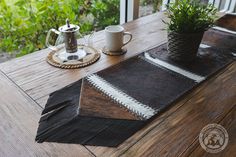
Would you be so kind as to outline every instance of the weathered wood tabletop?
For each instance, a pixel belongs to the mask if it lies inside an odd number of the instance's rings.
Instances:
[[[125,29],[133,34],[133,39],[131,43],[127,45],[128,52],[125,55],[117,57],[107,56],[102,54],[100,60],[94,64],[84,68],[72,70],[64,70],[53,67],[46,63],[45,58],[50,50],[47,49],[37,52],[0,64],[0,157],[8,157],[49,156],[77,156],[81,157],[92,156],[143,156],[232,156],[236,156],[236,74],[236,63],[234,62],[227,67],[192,91],[142,129],[116,148],[108,147],[84,146],[76,144],[45,143],[39,144],[35,142],[35,137],[41,112],[50,93],[78,80],[87,75],[98,71],[110,66],[118,63],[147,49],[161,44],[166,42],[166,30],[162,30],[165,27],[161,20],[164,16],[163,13],[157,13],[131,22],[124,25]],[[198,141],[198,135],[203,127],[212,123],[218,123],[225,127],[229,135],[229,142],[226,148],[218,154],[211,154],[202,149]],[[96,48],[102,48],[104,44],[104,32],[96,32],[94,44]]]

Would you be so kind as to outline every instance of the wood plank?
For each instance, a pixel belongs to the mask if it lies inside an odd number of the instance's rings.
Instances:
[[[24,93],[0,71],[0,103],[1,101],[0,110],[0,117],[1,121],[0,130],[0,137],[1,141],[0,146],[0,156],[9,157],[18,156],[16,157],[37,156],[82,156],[80,157],[89,156],[93,156],[86,148],[80,145],[66,144],[47,143],[39,144],[35,142],[35,138],[36,132],[38,125],[38,120],[39,120],[42,108],[41,108]]]
[[[58,71],[62,69],[60,69],[56,68],[44,62],[46,61],[44,59],[43,62],[39,62],[32,65],[28,67],[22,68],[15,71],[11,72],[7,74],[8,76],[9,77],[20,86],[23,84],[25,84],[31,82],[35,80],[35,77],[39,77],[38,78],[49,75]],[[22,79],[19,79],[20,78]]]
[[[196,148],[195,150],[192,150],[194,152],[191,152],[191,150],[192,149],[188,149],[184,155],[185,156],[189,156],[193,157],[197,156],[206,157],[235,157],[236,155],[236,104],[234,107],[227,115],[219,124],[223,126],[227,131],[229,136],[229,142],[225,149],[220,152],[215,154],[209,153],[208,153],[202,148],[201,147],[197,139],[193,145],[196,145],[194,146],[190,146]]]
[[[47,96],[44,96],[40,98],[35,100],[39,105],[40,103],[40,106],[44,107],[49,97],[49,95],[45,95]]]
[[[45,60],[44,59],[50,51],[49,49],[42,49],[44,50],[37,51],[37,52],[26,55],[23,57],[15,58],[11,60],[0,64],[0,68],[3,72],[7,74],[8,73],[14,71],[18,69],[26,68],[31,66],[37,63],[41,60]]]
[[[215,77],[210,79],[202,84],[192,92],[187,95],[177,103],[165,112],[163,113],[144,128],[131,137],[119,146],[120,147],[115,148],[95,147],[91,146],[87,146],[92,152],[98,156],[118,156],[125,153],[128,148],[132,147],[135,143],[140,147],[134,146],[136,147],[132,149],[134,152],[139,150],[141,151],[134,154],[129,154],[126,156],[135,156],[140,154],[140,156],[147,156],[152,154],[142,154],[142,151],[146,151],[150,148],[144,148],[140,146],[145,145],[143,146],[148,145],[150,139],[150,143],[151,142],[155,142],[155,139],[156,141],[157,142],[151,146],[149,147],[155,146],[156,143],[162,142],[155,138],[153,141],[152,139],[154,135],[161,131],[159,127],[162,125],[163,129],[168,129],[169,126],[162,124],[170,121],[165,121],[167,120],[169,116],[174,122],[171,123],[175,123],[175,116],[177,120],[179,119],[181,115],[179,115],[180,109],[183,113],[184,111],[183,106],[187,107],[192,105],[190,104],[197,98],[193,99],[197,95],[203,95],[203,94],[207,95],[206,92],[210,89],[215,86],[218,86],[216,90],[223,90],[222,92],[227,89],[223,89],[217,85],[220,81],[221,83],[222,76],[228,77],[228,79],[233,72],[235,76],[236,74],[236,66],[235,62],[234,65],[232,65],[216,75]],[[152,129],[155,132],[151,135],[149,135],[149,133]],[[143,137],[145,140],[146,138],[145,142],[146,143],[142,142]],[[232,93],[235,97],[235,93],[231,91],[231,95]],[[201,103],[198,99],[196,102]],[[230,85],[231,82],[226,83]],[[186,127],[186,130],[188,130],[188,127]],[[175,141],[178,143],[179,141],[180,140]],[[234,84],[235,82],[235,78],[234,78]],[[141,138],[141,142],[139,142],[139,141]],[[163,135],[164,134],[160,135],[162,137]],[[216,97],[218,96],[220,95],[216,95]],[[149,139],[147,139],[146,135]],[[180,147],[176,147],[177,149]],[[224,82],[226,81],[225,79]]]

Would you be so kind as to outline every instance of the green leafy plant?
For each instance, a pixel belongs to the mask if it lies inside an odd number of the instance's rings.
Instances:
[[[168,22],[164,21],[168,26],[168,31],[171,31],[179,33],[190,33],[201,32],[206,30],[213,25],[215,20],[216,16],[217,9],[212,5],[208,4],[204,4],[197,0],[177,0],[173,3],[170,3],[167,7],[167,12],[168,18],[171,20]]]
[[[0,0],[0,52],[3,51],[11,53],[15,53],[20,56],[45,48],[45,40],[47,32],[50,28],[58,29],[60,26],[65,25],[65,19],[69,18],[71,23],[81,26],[81,33],[89,32],[95,29],[102,29],[106,26],[112,24],[118,24],[119,20],[119,0],[108,0],[110,1],[102,0],[10,0],[12,1]]]

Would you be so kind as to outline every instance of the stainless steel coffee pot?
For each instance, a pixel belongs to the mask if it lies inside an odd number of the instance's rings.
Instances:
[[[55,29],[50,29],[47,35],[46,42],[47,47],[48,47],[53,50],[57,50],[58,49],[54,46],[57,45],[64,42],[65,44],[65,48],[67,53],[73,53],[77,51],[78,50],[77,41],[77,36],[80,35],[79,31],[80,27],[76,25],[70,24],[68,18],[66,21],[66,25],[59,27],[59,31],[58,31]],[[50,37],[52,32],[57,34],[58,36],[56,40],[55,45],[51,45],[49,42]]]
[[[55,51],[58,51],[58,48],[55,46],[62,44],[63,42],[65,47],[64,51],[62,51],[58,53],[58,57],[64,62],[65,61],[74,60],[78,60],[86,56],[86,52],[82,49],[78,49],[77,38],[83,38],[79,31],[80,27],[77,25],[70,24],[69,20],[67,18],[66,23],[66,25],[59,27],[59,29],[58,30],[54,29],[50,29],[47,35],[46,40],[46,46],[51,49]],[[50,40],[53,32],[55,34],[58,35],[58,36],[54,45],[52,45],[50,44]]]

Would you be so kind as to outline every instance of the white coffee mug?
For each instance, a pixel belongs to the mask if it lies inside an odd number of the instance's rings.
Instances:
[[[117,52],[122,51],[122,47],[127,44],[132,40],[132,34],[128,32],[124,32],[124,28],[122,26],[118,25],[112,25],[105,28],[105,45],[107,50],[113,52]],[[128,41],[124,42],[124,36],[127,35],[130,37]]]

